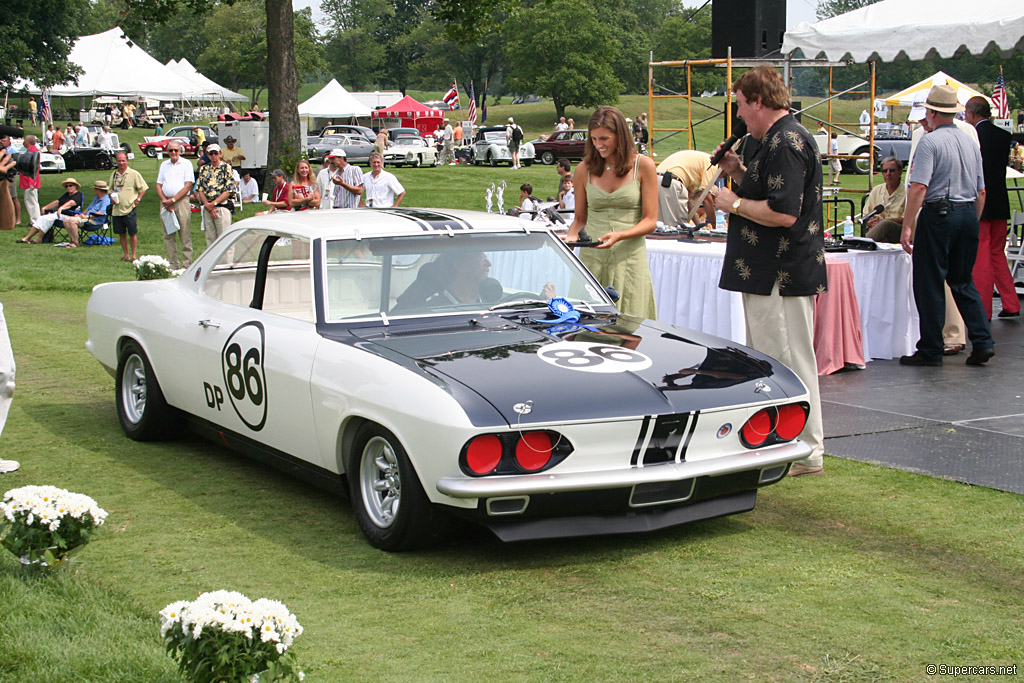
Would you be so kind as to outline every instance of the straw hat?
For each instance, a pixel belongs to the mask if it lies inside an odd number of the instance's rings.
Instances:
[[[61,185],[65,187],[69,185],[74,185],[77,190],[81,190],[81,185],[74,177],[69,177],[62,181]]]
[[[930,90],[927,98],[922,106],[937,112],[949,114],[955,114],[963,111],[963,106],[958,102],[956,89],[952,86],[948,85],[935,85]]]
[[[99,190],[107,192],[109,189],[106,181],[100,180],[96,180],[93,185],[93,189]]]

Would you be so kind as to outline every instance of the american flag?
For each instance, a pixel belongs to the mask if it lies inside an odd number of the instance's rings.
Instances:
[[[460,108],[459,99],[459,94],[456,86],[454,83],[450,90],[444,95],[443,99],[450,109],[456,109]]]
[[[51,119],[50,102],[50,98],[47,92],[43,91],[41,95],[41,105],[39,109],[39,113],[40,121],[44,122]]]
[[[996,118],[1005,119],[1009,117],[1009,111],[1007,93],[1005,87],[1005,83],[1002,71],[1001,69],[991,98],[996,107]]]
[[[476,124],[477,112],[475,98],[475,89],[472,80],[470,84],[469,101],[469,106],[467,120],[474,125]]]

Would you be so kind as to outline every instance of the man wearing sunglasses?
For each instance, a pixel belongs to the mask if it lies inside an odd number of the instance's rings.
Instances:
[[[174,213],[178,229],[168,228],[165,221],[164,234],[164,242],[172,269],[186,268],[190,265],[192,256],[192,245],[190,233],[191,211],[189,195],[195,182],[195,174],[191,163],[181,157],[181,143],[177,140],[172,140],[167,146],[168,159],[161,164],[156,184],[156,189],[162,205],[162,219],[164,210]],[[181,258],[179,262],[176,234],[181,236]]]
[[[234,180],[231,166],[221,160],[222,151],[218,144],[209,144],[206,151],[211,161],[200,169],[198,180],[195,186],[195,195],[202,208],[203,221],[205,226],[207,246],[211,244],[231,225],[231,213],[233,206],[230,197],[234,187]]]
[[[868,220],[867,225],[868,229],[867,236],[877,242],[899,243],[902,230],[906,201],[906,186],[901,182],[902,164],[896,157],[890,156],[882,160],[881,167],[884,183],[873,188],[865,205],[865,211],[869,211],[881,204],[884,208],[881,214]]]

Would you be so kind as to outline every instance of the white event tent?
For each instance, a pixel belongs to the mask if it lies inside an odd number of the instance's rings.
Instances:
[[[248,97],[220,85],[197,70],[185,57],[178,61],[172,60],[167,63],[166,67],[193,83],[199,88],[205,91],[209,95],[204,95],[206,99],[246,102],[250,101]]]
[[[825,57],[831,60],[851,58],[858,63],[875,58],[885,61],[900,59],[920,60],[941,57],[946,58],[960,55],[965,51],[974,55],[982,55],[994,50],[1006,58],[1016,51],[1024,52],[1024,3],[1019,0],[973,0],[967,4],[960,0],[930,0],[924,5],[904,0],[884,0],[844,14],[814,23],[803,22],[784,34],[782,53],[788,55],[799,48],[807,58]]]
[[[120,28],[116,27],[102,33],[79,37],[70,53],[68,60],[82,68],[83,72],[75,83],[54,86],[46,90],[53,97],[92,97],[105,95],[126,98],[164,100],[199,99],[217,96],[166,67],[129,39]],[[33,83],[22,81],[15,85],[14,90],[24,89],[31,93],[40,93],[40,88]]]
[[[355,99],[337,80],[333,79],[314,95],[299,105],[298,110],[300,116],[310,118],[335,118],[370,117],[371,111],[369,107]]]

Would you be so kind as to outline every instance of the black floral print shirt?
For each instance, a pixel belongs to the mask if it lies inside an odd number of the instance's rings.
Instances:
[[[762,141],[749,140],[744,150],[747,170],[736,192],[740,198],[766,201],[773,211],[798,217],[790,228],[764,226],[737,215],[730,215],[725,260],[719,286],[723,289],[768,296],[777,282],[782,296],[809,296],[827,291],[824,243],[821,164],[814,138],[788,113],[771,127]]]

